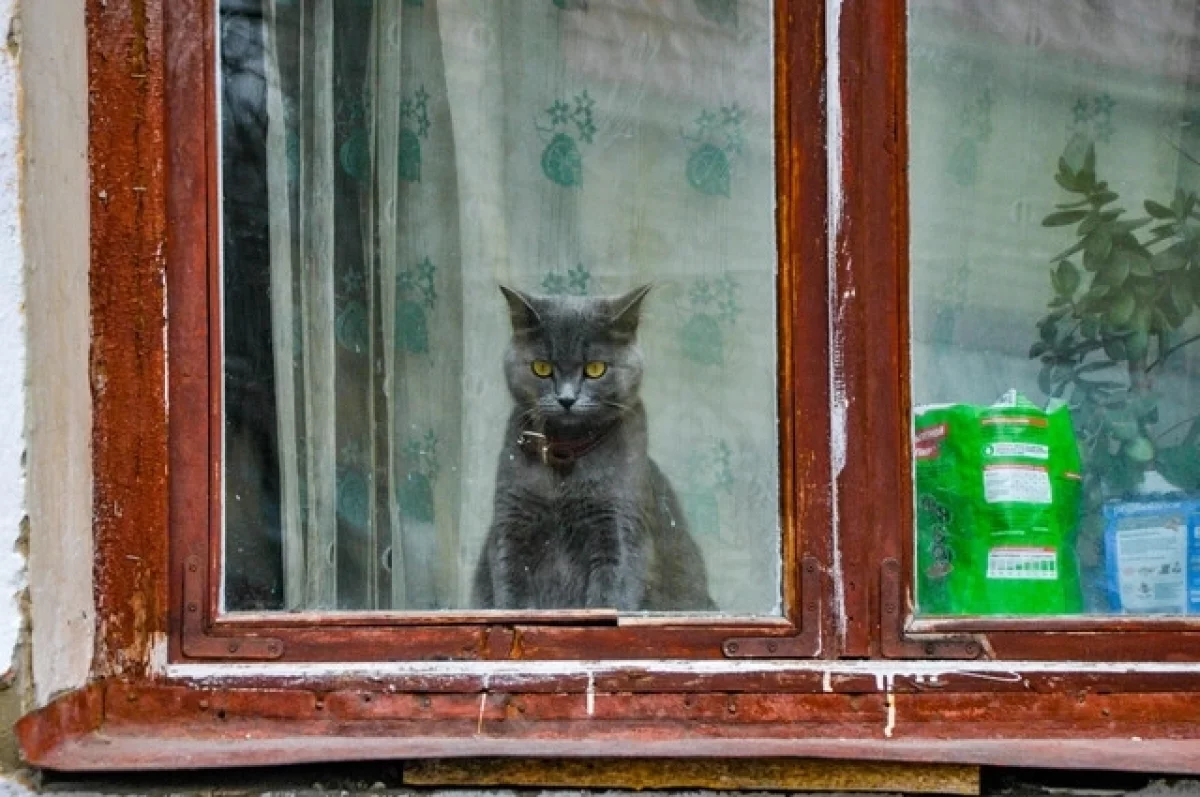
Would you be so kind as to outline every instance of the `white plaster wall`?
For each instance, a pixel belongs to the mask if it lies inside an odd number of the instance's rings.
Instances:
[[[91,461],[91,397],[89,379],[89,221],[87,152],[86,35],[84,5],[80,0],[25,0],[21,3],[20,64],[23,91],[24,211],[28,345],[28,473],[29,559],[34,695],[37,705],[86,682],[92,659],[94,635]],[[0,439],[0,532],[7,533],[9,492],[17,518],[20,514],[19,463],[22,368],[0,359]],[[20,350],[20,329],[0,317],[0,353]],[[19,300],[20,266],[16,266],[13,289],[0,282],[0,309]],[[0,158],[8,159],[8,147],[16,145],[15,131],[4,133]],[[0,214],[7,230],[9,192],[5,188]],[[9,476],[8,437],[14,438],[14,472]],[[10,13],[14,0],[0,0],[0,6]],[[0,17],[0,34],[7,28],[7,12]]]
[[[25,514],[24,465],[25,371],[24,264],[21,219],[21,186],[19,62],[12,46],[0,46],[0,671],[9,669],[21,629],[20,594],[24,587],[25,561],[18,547],[21,524]],[[0,0],[0,44],[10,29],[16,6],[15,0]]]

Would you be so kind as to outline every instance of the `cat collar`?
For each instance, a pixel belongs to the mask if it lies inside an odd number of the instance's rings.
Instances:
[[[575,439],[553,438],[545,434],[528,430],[521,432],[516,443],[526,455],[539,460],[546,466],[563,471],[568,471],[574,466],[575,462],[594,449],[607,435],[608,429]]]

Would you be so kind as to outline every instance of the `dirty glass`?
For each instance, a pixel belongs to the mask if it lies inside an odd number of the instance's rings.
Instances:
[[[909,30],[909,74],[913,428],[916,514],[915,577],[920,615],[1189,614],[1200,612],[1200,172],[1200,5],[1193,0],[911,0]]]
[[[556,609],[777,615],[781,596],[777,426],[771,4],[760,0],[377,0],[221,0],[218,11],[222,227],[224,606],[227,611]]]

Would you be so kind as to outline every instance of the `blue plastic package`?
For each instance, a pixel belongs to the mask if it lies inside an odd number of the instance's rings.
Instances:
[[[1200,613],[1200,500],[1184,498],[1112,502],[1104,505],[1106,576],[1110,607],[1115,612],[1129,614],[1166,614],[1177,615]]]

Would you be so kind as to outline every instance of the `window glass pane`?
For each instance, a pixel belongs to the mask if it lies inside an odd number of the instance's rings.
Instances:
[[[220,27],[224,392],[224,604],[227,610],[428,610],[597,608],[624,611],[778,614],[780,599],[771,4],[757,0],[667,0],[655,3],[558,0],[221,0]]]
[[[1200,142],[1200,5],[1191,0],[911,0],[909,34],[912,332],[917,534],[915,562],[919,612],[925,615],[1002,615],[1090,613],[1181,614],[1200,612]]]

